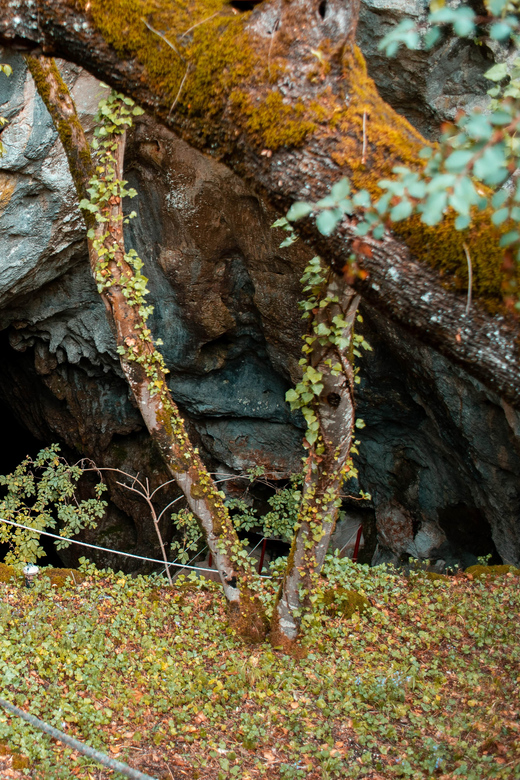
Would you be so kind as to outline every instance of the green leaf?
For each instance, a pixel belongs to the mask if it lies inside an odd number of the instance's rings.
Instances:
[[[494,225],[498,225],[502,224],[509,216],[509,208],[505,207],[500,209],[491,215],[491,219]]]
[[[292,222],[303,218],[309,215],[313,210],[314,206],[310,203],[299,201],[301,202],[296,202],[292,205],[287,213],[287,220]]]
[[[459,214],[455,220],[455,228],[458,230],[464,230],[469,226],[471,222],[471,218],[469,215]]]
[[[432,226],[438,224],[442,219],[444,210],[447,204],[447,193],[444,191],[439,191],[429,195],[425,203],[420,205],[419,209],[422,213],[422,221],[426,224]]]
[[[335,212],[328,210],[324,210],[317,216],[316,224],[321,234],[329,237],[335,229],[342,215],[337,216]]]
[[[500,238],[499,244],[502,248],[510,245],[520,239],[520,234],[517,230],[512,230],[507,233]]]
[[[475,176],[480,179],[486,184],[491,185],[502,183],[508,174],[506,166],[505,150],[503,144],[496,144],[486,148],[482,156],[475,162],[474,169]]]
[[[347,178],[343,178],[332,186],[330,194],[336,203],[348,196],[350,193],[350,183]]]
[[[496,82],[500,81],[508,75],[506,63],[498,63],[484,73],[484,77],[489,80]]]
[[[465,124],[464,128],[469,137],[478,140],[488,140],[491,136],[493,130],[488,118],[479,112],[475,112],[470,115],[469,121]]]
[[[445,163],[446,170],[452,173],[463,173],[467,165],[473,157],[474,152],[470,150],[457,150],[450,155],[446,160]]]
[[[397,205],[393,207],[390,213],[390,219],[395,222],[408,218],[412,214],[413,208],[412,203],[407,198],[403,198]]]
[[[286,392],[285,398],[286,402],[290,403],[294,403],[298,401],[299,401],[299,396],[297,392],[293,389],[291,389]]]
[[[506,40],[510,37],[511,33],[511,26],[504,22],[497,22],[493,24],[492,23],[489,34],[493,40],[502,41]]]
[[[507,199],[508,197],[508,191],[503,189],[496,192],[493,196],[491,200],[491,205],[496,209],[500,208]]]

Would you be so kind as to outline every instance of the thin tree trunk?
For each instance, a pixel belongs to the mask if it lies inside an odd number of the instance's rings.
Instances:
[[[101,296],[117,342],[121,365],[148,431],[158,446],[168,468],[184,495],[191,511],[199,521],[218,570],[234,621],[242,635],[254,640],[261,640],[265,634],[265,618],[259,601],[251,590],[253,571],[238,555],[242,549],[224,502],[224,495],[219,492],[187,435],[183,420],[167,386],[163,361],[155,347],[139,306],[131,304],[127,293],[135,272],[125,259],[122,199],[113,195],[101,208],[102,223],[87,215],[87,225],[92,228],[88,242],[90,264],[93,275],[102,288]],[[87,193],[91,176],[95,169],[88,142],[79,122],[73,101],[54,61],[43,57],[27,56],[27,62],[39,92],[52,117],[66,151],[73,180],[80,198]],[[112,163],[117,181],[123,179],[125,137],[124,133],[114,136],[116,144]],[[112,173],[97,166],[97,176],[101,181]],[[100,262],[104,256],[112,257],[105,268]],[[148,368],[153,365],[153,376]],[[101,240],[103,249],[98,249]]]
[[[290,649],[301,634],[305,618],[312,610],[312,599],[335,526],[341,501],[340,494],[348,467],[354,420],[354,373],[352,365],[353,331],[359,297],[340,277],[329,271],[324,296],[334,301],[324,308],[314,308],[314,330],[321,324],[332,329],[334,318],[341,317],[342,337],[346,343],[344,349],[325,339],[316,341],[311,356],[310,364],[321,373],[323,388],[314,404],[314,411],[319,423],[319,437],[310,449],[306,465],[302,501],[298,517],[297,530],[292,545],[284,578],[273,614],[271,632],[271,640],[274,645]],[[334,371],[333,366],[342,367]]]

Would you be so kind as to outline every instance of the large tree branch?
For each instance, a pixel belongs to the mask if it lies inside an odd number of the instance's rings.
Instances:
[[[382,101],[366,73],[362,57],[353,44],[357,15],[357,0],[266,0],[251,13],[237,14],[221,0],[194,0],[184,7],[166,0],[42,0],[0,0],[0,39],[19,45],[40,45],[45,53],[55,53],[77,62],[153,111],[189,143],[214,155],[252,182],[260,193],[283,211],[295,200],[320,198],[338,178],[349,176],[355,185],[376,192],[378,180],[389,175],[394,164],[420,165],[418,151],[425,142],[413,128]],[[448,278],[429,268],[427,261],[456,273],[464,286],[466,262],[462,244],[466,241],[473,261],[474,293],[497,304],[501,294],[501,255],[493,229],[484,213],[468,234],[457,233],[449,221],[432,232],[413,221],[402,228],[403,239],[391,234],[372,246],[372,255],[360,260],[369,277],[353,284],[374,303],[514,403],[520,400],[520,378],[516,323],[503,316],[493,316],[479,304],[465,318],[463,297],[442,286]],[[308,220],[303,228],[306,240],[341,268],[348,262],[354,225],[346,219],[336,236],[325,240]]]

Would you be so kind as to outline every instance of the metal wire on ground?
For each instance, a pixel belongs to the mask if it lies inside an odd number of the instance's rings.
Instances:
[[[99,546],[61,536],[1,518],[0,522],[16,527],[31,531],[46,536],[62,541],[65,541],[85,547],[136,559],[159,564],[164,567],[164,560],[154,559]],[[181,569],[188,569],[196,571],[202,571],[215,573],[217,569],[206,568],[173,562],[168,564],[169,567],[174,566]],[[273,579],[273,577],[266,575],[260,575],[262,578]]]
[[[72,737],[64,733],[34,716],[22,710],[1,698],[0,699],[0,705],[13,714],[21,718],[36,728],[44,732],[82,754],[107,767],[124,775],[132,780],[158,780],[133,768],[126,764],[110,757],[102,753]]]

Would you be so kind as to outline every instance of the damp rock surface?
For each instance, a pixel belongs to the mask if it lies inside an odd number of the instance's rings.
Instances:
[[[284,403],[285,392],[298,377],[302,327],[297,307],[302,270],[312,255],[301,242],[280,250],[281,234],[270,227],[276,216],[234,173],[190,148],[146,116],[128,140],[126,175],[139,194],[127,207],[138,212],[128,227],[127,240],[143,258],[155,311],[150,321],[154,336],[162,338],[172,393],[186,418],[190,434],[213,472],[237,474],[259,463],[274,477],[283,478],[301,466],[303,422]],[[0,111],[11,120],[2,137],[9,153],[0,162],[0,329],[0,397],[19,421],[42,443],[59,441],[73,457],[90,457],[98,463],[149,476],[155,486],[169,478],[145,430],[121,373],[112,336],[88,268],[83,228],[61,146],[18,54],[1,55],[15,67],[13,79],[1,82]],[[439,570],[475,565],[479,556],[491,554],[493,563],[520,562],[519,411],[426,344],[364,303],[362,329],[374,352],[363,355],[357,409],[367,426],[360,432],[359,483],[347,483],[349,514],[337,537],[352,554],[351,536],[363,524],[362,561],[404,563],[410,556],[437,562]],[[84,535],[89,540],[158,557],[156,536],[145,507],[109,476],[111,506],[101,527]],[[76,67],[66,71],[84,121],[90,124],[100,85]],[[99,563],[120,568],[121,560],[100,553]],[[78,556],[71,547],[64,555],[66,565],[76,565]],[[372,494],[370,503],[356,500],[358,487]],[[165,540],[171,538],[171,525],[164,520]],[[173,500],[175,492],[167,487],[163,500]],[[431,115],[419,109],[425,123]]]

